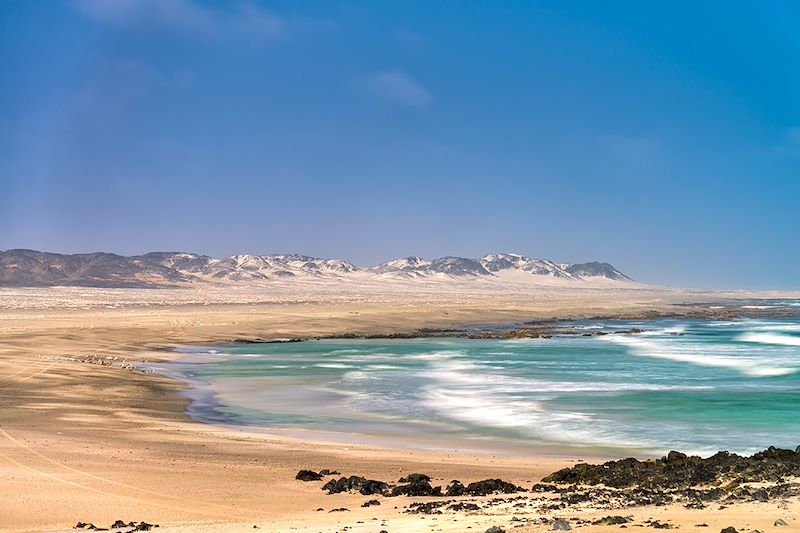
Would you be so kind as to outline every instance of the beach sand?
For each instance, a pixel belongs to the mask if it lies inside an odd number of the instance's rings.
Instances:
[[[374,498],[355,494],[326,495],[320,488],[323,482],[296,482],[297,470],[326,468],[390,482],[415,471],[430,475],[441,486],[453,479],[468,482],[495,477],[528,487],[549,473],[582,460],[597,461],[604,458],[564,456],[554,450],[549,455],[496,455],[458,450],[422,450],[405,445],[381,448],[360,444],[358,435],[347,445],[278,436],[200,424],[187,418],[183,384],[142,370],[152,363],[175,359],[174,347],[251,339],[273,339],[350,333],[377,334],[412,331],[417,328],[505,324],[556,317],[638,315],[647,311],[684,312],[694,303],[718,302],[728,298],[777,297],[782,295],[645,289],[546,290],[523,293],[437,291],[362,291],[335,286],[311,291],[211,289],[146,290],[62,288],[50,289],[0,289],[0,531],[68,531],[79,521],[106,527],[117,519],[160,524],[159,531],[268,531],[414,531],[483,531],[494,524],[517,531],[547,531],[552,526],[515,521],[511,518],[578,517],[592,520],[612,514],[633,515],[637,524],[651,518],[669,522],[685,531],[717,531],[730,525],[742,530],[774,531],[773,522],[780,517],[788,523],[780,531],[800,531],[800,505],[777,502],[737,504],[723,510],[689,510],[677,505],[582,512],[573,508],[541,514],[505,505],[480,513],[446,513],[442,515],[411,515],[404,512],[407,503],[431,498],[379,498],[381,506],[362,508],[361,503]],[[618,531],[620,526],[585,526],[590,531]],[[350,511],[328,512],[343,507]]]

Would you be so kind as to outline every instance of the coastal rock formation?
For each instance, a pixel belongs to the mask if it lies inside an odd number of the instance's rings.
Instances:
[[[300,470],[296,476],[295,479],[306,482],[311,481],[317,481],[323,479],[323,474],[308,470]]]
[[[131,528],[123,533],[133,533],[143,531],[151,531],[154,527],[158,528],[159,524],[153,524],[142,521],[137,523],[133,521],[127,523],[122,520],[117,520],[107,528],[100,528],[91,523],[79,522],[72,529],[83,529],[97,531],[106,531],[110,529],[116,529]]]
[[[358,492],[364,495],[405,496],[422,497],[427,496],[443,496],[441,486],[432,486],[430,482],[431,478],[424,474],[411,474],[405,477],[400,478],[398,486],[391,484],[358,476],[342,477],[336,480],[332,479],[323,485],[322,489],[330,494],[335,494],[345,492]],[[508,494],[526,491],[523,488],[500,479],[489,479],[471,483],[465,487],[459,480],[453,480],[447,488],[445,496],[484,496],[492,494]],[[311,471],[301,471],[298,476],[306,477],[306,472],[315,473]]]
[[[442,496],[442,491],[440,486],[434,487],[427,480],[419,479],[418,480],[402,485],[395,486],[391,490],[391,496],[398,496],[402,495],[409,496]]]
[[[464,494],[472,496],[482,496],[499,493],[508,494],[525,491],[522,487],[517,486],[511,483],[498,479],[488,479],[486,480],[471,483],[464,488]]]
[[[725,483],[730,489],[741,483],[766,481],[777,482],[788,476],[800,476],[800,448],[794,451],[772,447],[747,458],[727,452],[720,452],[706,459],[696,456],[690,456],[674,451],[659,460],[643,461],[631,458],[604,463],[600,465],[581,464],[555,472],[544,479],[544,483],[599,485],[615,488],[637,487],[651,489],[682,488]],[[762,498],[768,498],[768,494],[758,494]]]
[[[390,488],[388,484],[380,481],[372,480],[357,476],[351,476],[348,478],[342,477],[337,480],[331,480],[322,487],[322,490],[326,490],[330,494],[356,491],[364,495],[384,495],[388,494]]]

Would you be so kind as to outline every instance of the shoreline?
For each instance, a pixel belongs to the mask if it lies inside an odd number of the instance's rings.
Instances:
[[[466,438],[446,441],[451,446],[430,438],[426,440],[406,436],[373,434],[360,432],[313,429],[301,427],[265,427],[253,424],[237,423],[216,409],[224,405],[218,402],[206,383],[155,370],[157,374],[189,387],[177,393],[181,397],[189,400],[186,411],[187,416],[194,422],[223,431],[234,432],[268,440],[281,440],[328,446],[343,446],[368,449],[377,448],[390,451],[468,454],[475,456],[565,460],[576,457],[593,461],[624,458],[630,455],[614,452],[611,446],[604,450],[602,446],[587,446],[583,449],[573,448],[560,452],[558,444],[523,445],[513,441],[499,443],[493,436],[475,437],[471,444]],[[201,402],[200,406],[193,406],[194,402]],[[457,442],[464,445],[456,447]]]
[[[577,321],[539,321],[534,325],[436,329],[384,334],[359,335],[347,333],[311,338],[278,339],[262,342],[256,340],[177,348],[180,358],[154,369],[161,374],[178,380],[190,388],[180,394],[190,400],[186,413],[195,421],[268,436],[285,437],[326,444],[381,446],[386,448],[494,454],[510,456],[545,457],[580,456],[589,460],[630,457],[657,458],[672,450],[703,455],[736,447],[731,443],[714,448],[691,448],[667,442],[649,447],[638,448],[621,444],[603,443],[587,444],[542,440],[532,435],[527,437],[484,433],[479,428],[467,425],[445,429],[452,424],[425,419],[400,420],[397,428],[386,427],[387,431],[376,431],[381,423],[373,419],[372,432],[366,427],[371,425],[368,419],[362,420],[353,412],[355,418],[344,420],[336,429],[279,421],[272,422],[257,419],[260,408],[241,404],[245,412],[236,411],[236,402],[219,400],[226,389],[218,389],[215,382],[189,377],[200,366],[239,359],[226,350],[260,345],[360,341],[420,341],[454,339],[469,341],[541,339],[562,339],[610,336],[647,336],[652,332],[645,323],[663,319],[647,315],[646,319],[639,317],[631,322],[626,319],[599,317]],[[735,315],[744,323],[752,319],[783,319],[800,317],[800,310],[791,309],[786,312],[764,311]],[[667,327],[672,321],[701,323],[731,317],[713,312],[706,315],[668,316]],[[736,451],[740,453],[752,453],[759,449],[757,444]],[[604,323],[587,332],[584,324],[596,321]],[[269,416],[282,418],[282,412],[268,410]],[[763,447],[779,443],[771,441],[763,441]],[[669,333],[680,337],[685,333]],[[254,409],[251,417],[246,413]]]
[[[317,487],[293,480],[298,470],[331,468],[350,474],[388,480],[415,472],[429,473],[438,484],[496,478],[527,486],[548,474],[586,459],[572,454],[564,457],[525,457],[310,443],[302,440],[257,438],[238,431],[228,431],[195,422],[186,416],[187,401],[179,396],[185,385],[164,377],[129,369],[134,364],[148,365],[171,360],[176,356],[163,350],[183,345],[214,344],[238,338],[330,335],[345,331],[372,334],[391,329],[445,328],[467,324],[506,324],[579,312],[631,312],[638,306],[668,309],[674,304],[653,304],[653,300],[684,299],[684,295],[652,291],[632,301],[629,294],[602,293],[596,296],[562,294],[557,298],[512,298],[480,295],[464,299],[447,297],[433,304],[396,295],[376,303],[357,298],[318,298],[318,303],[285,303],[286,295],[263,297],[262,303],[186,304],[181,299],[202,300],[204,295],[193,293],[165,302],[160,295],[139,291],[103,291],[82,289],[78,301],[73,292],[41,290],[0,291],[0,430],[0,489],[5,507],[0,528],[5,531],[67,531],[80,520],[106,526],[117,519],[156,522],[163,531],[252,531],[254,524],[265,531],[339,531],[346,526],[357,533],[376,530],[370,524],[384,524],[387,531],[428,531],[431,516],[406,514],[403,507],[417,500],[405,497],[393,504],[361,509],[365,497],[357,494],[326,495]],[[447,512],[436,522],[443,531],[462,531],[468,526],[479,532],[493,525],[512,526],[511,518],[524,511],[510,507],[478,513]],[[648,516],[688,525],[698,522],[692,513],[672,506],[662,509],[646,507],[629,511],[644,520]],[[727,513],[730,519],[766,529],[766,523],[755,518],[766,506],[792,522],[788,512],[765,503],[753,509],[744,504]],[[551,530],[550,525],[526,523],[518,532]],[[600,510],[580,511],[592,520],[610,514]],[[573,510],[547,512],[546,517],[575,515]],[[618,527],[597,525],[591,531],[616,531]],[[328,513],[335,507],[348,507],[349,513]],[[80,304],[65,310],[63,299]]]

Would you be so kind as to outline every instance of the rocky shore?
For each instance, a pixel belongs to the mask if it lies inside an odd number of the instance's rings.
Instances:
[[[392,499],[401,496],[421,498],[404,505],[405,513],[435,515],[459,513],[492,513],[493,509],[513,509],[516,514],[512,521],[516,523],[546,525],[555,530],[566,530],[585,525],[630,525],[660,529],[674,529],[671,523],[648,519],[636,524],[632,515],[612,514],[591,520],[581,516],[582,511],[616,511],[648,506],[680,505],[687,509],[707,509],[717,511],[742,503],[788,502],[800,498],[800,447],[794,450],[771,448],[747,457],[723,451],[706,458],[691,456],[675,451],[658,460],[623,459],[597,464],[582,463],[554,472],[528,488],[498,479],[487,479],[466,484],[454,479],[444,487],[432,484],[430,475],[416,473],[402,477],[396,483],[355,476],[332,478],[319,487],[328,494],[355,493],[372,497],[360,506],[364,507],[381,505],[381,498]],[[295,479],[308,482],[320,481],[339,472],[302,470]],[[787,524],[782,518],[776,518],[775,527]],[[562,518],[569,510],[578,513],[568,519]],[[330,510],[341,512],[349,509],[337,508]],[[695,524],[699,528],[706,524]]]
[[[638,313],[630,313],[599,315],[587,315],[579,314],[560,317],[556,316],[543,320],[532,320],[508,326],[457,328],[422,328],[407,330],[365,333],[359,332],[349,332],[307,337],[284,337],[276,338],[242,337],[234,339],[230,342],[246,344],[271,343],[293,343],[312,340],[347,339],[374,339],[458,338],[473,339],[542,339],[568,337],[638,334],[647,331],[641,328],[630,328],[622,330],[607,328],[588,331],[575,328],[575,323],[582,321],[641,321],[646,322],[667,319],[729,320],[744,319],[783,319],[800,317],[800,308],[783,308],[723,309],[686,304],[684,310],[668,312],[649,310]]]

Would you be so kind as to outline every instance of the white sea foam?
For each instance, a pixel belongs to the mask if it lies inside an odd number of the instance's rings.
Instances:
[[[750,332],[739,335],[736,339],[744,342],[764,344],[788,346],[800,346],[800,337],[777,333],[770,333],[766,332],[762,333]],[[797,329],[791,329],[788,331],[800,331]]]
[[[418,376],[436,381],[444,388],[469,388],[487,393],[522,394],[526,395],[583,392],[604,392],[613,393],[647,391],[706,390],[712,387],[701,385],[694,386],[684,385],[670,385],[651,383],[642,383],[599,381],[549,381],[514,377],[497,371],[502,369],[486,366],[463,360],[436,362],[430,368],[417,372]]]
[[[673,335],[677,335],[684,334],[687,329],[687,325],[678,325],[654,330],[650,330],[644,331],[639,334],[641,336],[652,336]]]
[[[563,441],[566,435],[573,442],[579,442],[589,445],[607,445],[637,447],[647,447],[653,444],[626,437],[614,430],[615,424],[611,421],[590,413],[556,411],[547,409],[544,403],[523,399],[517,397],[499,396],[487,391],[480,392],[450,388],[429,387],[426,391],[424,404],[433,411],[449,419],[470,423],[479,427],[511,430],[517,433],[531,437],[558,442]]]
[[[760,325],[756,326],[748,329],[751,329],[761,331],[783,331],[800,332],[800,324],[780,324],[772,323],[774,324]]]
[[[761,357],[753,356],[736,349],[736,347],[709,346],[687,342],[677,342],[666,339],[646,339],[630,336],[606,336],[608,341],[628,346],[632,355],[643,357],[650,357],[709,367],[727,368],[748,376],[761,377],[788,375],[798,371],[798,367],[778,365]]]
[[[345,369],[353,367],[350,365],[339,363],[317,363],[312,366],[314,366],[322,368],[339,369]]]
[[[394,365],[384,364],[372,364],[367,366],[368,369],[373,370],[400,370],[404,367]]]
[[[405,356],[408,359],[429,361],[448,360],[457,357],[462,357],[465,355],[462,351],[435,351],[418,354],[412,354]]]

